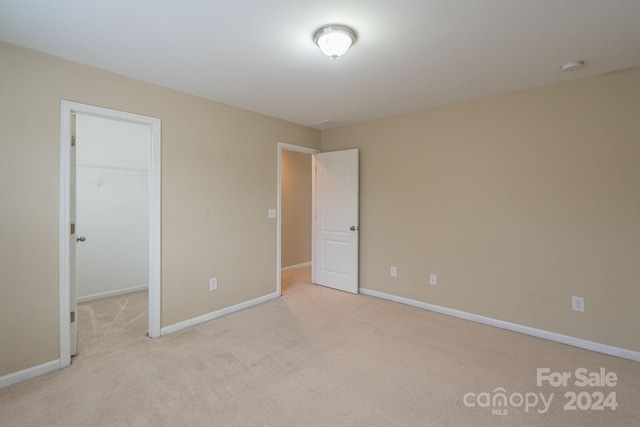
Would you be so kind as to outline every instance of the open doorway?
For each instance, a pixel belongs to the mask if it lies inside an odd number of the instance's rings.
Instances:
[[[310,283],[319,284],[334,289],[357,294],[359,286],[358,278],[359,246],[359,149],[353,149],[322,153],[318,150],[278,142],[278,207],[279,211],[277,229],[277,294],[282,295],[282,276],[286,271],[307,267],[309,254],[305,237],[310,237]],[[309,212],[307,202],[300,202],[307,198],[294,192],[290,197],[284,192],[289,192],[288,188],[302,186],[301,195],[310,190],[311,208]],[[289,160],[299,162],[298,172],[293,168],[288,168],[286,164]],[[310,157],[311,181],[309,187],[306,170],[309,164],[306,159]],[[305,220],[304,216],[308,217],[310,213],[311,219],[310,229]],[[295,204],[301,204],[304,213],[296,213],[301,208]],[[295,233],[286,234],[295,228]]]
[[[148,169],[147,189],[148,193],[146,214],[147,220],[147,244],[146,242],[148,296],[145,301],[148,308],[148,335],[152,338],[160,337],[160,180],[161,126],[160,119],[62,100],[61,104],[60,123],[60,200],[59,233],[60,272],[59,283],[59,309],[60,367],[64,368],[71,363],[71,356],[76,351],[77,319],[76,253],[77,245],[83,243],[82,235],[76,232],[77,199],[76,192],[77,170],[76,166],[77,142],[77,116],[87,116],[145,126],[148,134],[146,154]],[[106,171],[108,166],[113,166],[103,157],[104,164],[96,164]],[[104,171],[101,178],[99,174],[94,185],[104,184]],[[94,290],[89,291],[89,295],[101,295]],[[91,169],[92,163],[88,162],[83,166]],[[102,295],[106,295],[111,290],[105,290]],[[129,290],[136,285],[125,286]],[[85,236],[87,240],[93,237]]]
[[[282,294],[295,287],[312,281],[313,241],[312,237],[313,223],[312,219],[313,199],[313,174],[312,170],[313,160],[312,155],[320,151],[284,143],[278,143],[278,165],[278,202],[279,206],[278,225],[278,292]]]
[[[77,318],[78,326],[77,357],[105,353],[147,333],[149,270],[149,184],[150,128],[142,124],[76,113],[76,229],[78,242],[76,251]]]

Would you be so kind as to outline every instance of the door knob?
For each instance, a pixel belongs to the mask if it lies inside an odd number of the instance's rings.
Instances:
[[[359,229],[359,227],[353,226],[351,226],[350,229],[352,231],[357,231],[355,230]]]
[[[77,242],[84,242],[86,239],[86,237],[84,236],[80,236],[76,238]]]

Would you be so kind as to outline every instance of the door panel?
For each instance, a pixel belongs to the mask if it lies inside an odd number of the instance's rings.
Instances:
[[[314,273],[315,283],[351,293],[358,293],[358,236],[359,232],[358,219],[358,150],[350,150],[322,153],[314,155],[316,168],[314,196],[315,216],[315,246]]]
[[[349,260],[350,256],[349,249],[349,243],[347,242],[324,239],[323,244],[323,250],[322,252],[324,261],[323,266],[325,271],[329,273],[348,275],[349,273]]]

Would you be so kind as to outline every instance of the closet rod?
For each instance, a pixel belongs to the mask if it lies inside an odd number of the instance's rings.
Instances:
[[[78,163],[77,166],[80,167],[85,167],[99,169],[121,170],[124,171],[149,172],[147,167],[141,167],[119,166],[105,165],[89,163]]]

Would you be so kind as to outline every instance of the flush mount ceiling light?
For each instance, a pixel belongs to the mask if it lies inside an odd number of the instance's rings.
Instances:
[[[357,40],[357,34],[354,29],[343,25],[328,25],[320,28],[314,33],[313,40],[320,48],[324,54],[333,58],[334,59],[344,54]]]

